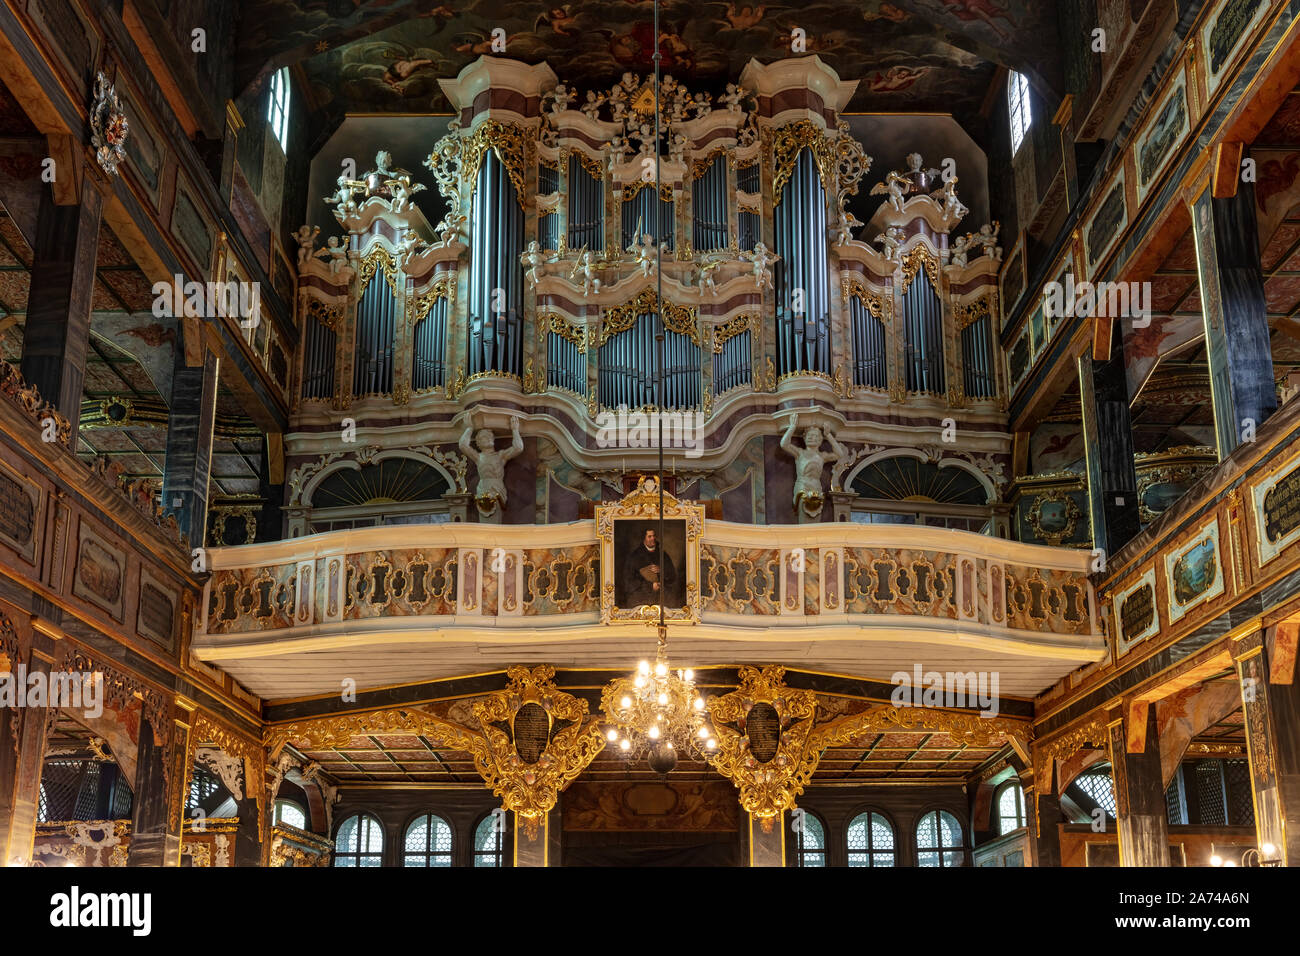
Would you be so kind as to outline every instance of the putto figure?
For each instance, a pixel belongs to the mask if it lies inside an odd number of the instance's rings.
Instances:
[[[593,291],[599,295],[601,282],[597,274],[597,266],[593,259],[591,251],[584,251],[576,263],[570,275],[570,280],[576,280],[580,273],[583,278],[583,292],[585,296]]]
[[[521,256],[521,263],[525,268],[531,285],[536,286],[542,276],[546,258],[539,245],[538,241],[532,239]]]
[[[798,421],[798,414],[792,415],[780,445],[783,451],[795,458],[796,477],[793,494],[793,505],[801,521],[808,519],[816,519],[820,514],[823,503],[822,476],[826,466],[845,456],[847,452],[831,433],[825,432],[818,426],[809,426],[804,433],[804,447],[800,448],[794,444],[793,437]],[[832,448],[830,453],[820,452],[824,437]]]
[[[752,263],[752,273],[756,288],[762,289],[765,285],[769,289],[774,288],[772,277],[771,265],[781,258],[771,252],[762,241],[757,241],[752,252],[741,252],[739,257]]]
[[[476,465],[478,475],[475,497],[482,511],[485,507],[490,511],[498,507],[503,508],[508,498],[504,481],[505,464],[523,451],[523,443],[519,431],[519,420],[517,416],[511,416],[512,442],[510,447],[500,452],[495,451],[495,435],[489,428],[480,428],[476,433],[470,424],[459,441],[460,451]]]
[[[314,253],[314,242],[320,231],[320,227],[303,225],[293,235],[299,246],[298,255],[298,262],[300,267],[306,264]]]

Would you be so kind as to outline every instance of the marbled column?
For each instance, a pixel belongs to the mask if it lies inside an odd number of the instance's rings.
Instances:
[[[1122,718],[1112,721],[1107,729],[1117,811],[1117,826],[1121,866],[1170,866],[1167,816],[1154,705],[1146,707],[1144,732],[1139,740],[1144,746],[1140,752],[1130,753],[1129,736],[1135,736],[1131,727],[1126,735],[1126,720]]]
[[[1244,182],[1230,198],[1214,199],[1208,186],[1192,204],[1193,226],[1219,457],[1225,458],[1277,409],[1277,403],[1257,232],[1254,185]]]
[[[516,812],[513,816],[514,844],[514,858],[513,865],[517,867],[546,867],[556,865],[552,858],[555,849],[551,823],[551,817],[556,815],[552,812],[545,819],[541,820],[530,834],[525,822]]]
[[[24,707],[18,708],[0,708],[0,866],[28,865],[33,848],[40,789],[40,781],[48,734],[48,725],[56,713],[47,707]],[[57,642],[37,631],[32,637],[32,646],[25,660],[27,674],[44,673],[47,679],[51,671]],[[17,721],[16,742],[13,729]]]
[[[78,426],[89,337],[90,314],[103,198],[87,174],[83,179],[79,205],[57,206],[49,190],[42,191],[23,343],[21,370],[25,380],[71,422],[74,435]]]
[[[127,866],[162,866],[175,861],[179,851],[180,839],[179,831],[169,832],[169,818],[170,796],[164,771],[168,755],[166,749],[156,743],[152,727],[148,720],[140,720],[136,777],[133,786],[132,835],[127,861]],[[173,780],[171,786],[180,786],[182,782]]]
[[[192,548],[204,547],[205,538],[219,362],[215,354],[206,351],[203,365],[194,368],[186,367],[182,350],[178,350],[174,371],[171,406],[169,412],[162,495],[162,503],[167,512],[175,514],[181,531],[188,535]]]
[[[1269,657],[1262,631],[1256,631],[1236,642],[1233,651],[1241,687],[1247,746],[1254,799],[1255,822],[1262,856],[1281,861],[1284,866],[1300,865],[1300,683],[1270,683]],[[1266,855],[1261,848],[1270,843],[1276,850]]]
[[[751,814],[747,814],[749,841],[749,867],[781,867],[785,865],[785,833],[786,829],[784,812],[780,818],[769,820],[770,828],[765,828],[763,822]]]
[[[1117,551],[1141,530],[1128,393],[1121,332],[1116,319],[1112,330],[1110,358],[1100,363],[1086,354],[1078,359],[1083,429],[1085,440],[1090,516],[1094,546],[1109,554]]]

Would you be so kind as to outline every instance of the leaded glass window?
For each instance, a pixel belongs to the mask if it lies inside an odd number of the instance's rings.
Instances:
[[[368,815],[355,815],[344,820],[337,832],[333,866],[338,867],[382,867],[383,835],[381,825],[375,817]]]
[[[962,828],[956,817],[945,811],[933,811],[924,815],[916,826],[918,865],[922,867],[957,867],[963,864],[964,857]]]
[[[1018,782],[1012,781],[1005,784],[999,789],[997,800],[999,824],[999,834],[1005,834],[1026,825],[1023,792]]]
[[[441,817],[434,814],[427,814],[412,821],[405,832],[403,851],[403,865],[407,867],[451,867],[452,833],[450,825]]]
[[[473,867],[505,867],[505,839],[504,826],[498,827],[498,815],[494,813],[486,816],[479,822],[475,830]]]
[[[848,865],[852,867],[892,867],[896,865],[894,828],[884,815],[876,813],[861,813],[851,821],[847,831]]]
[[[826,867],[825,832],[821,820],[813,813],[805,811],[802,816],[802,824],[800,830],[795,832],[796,865],[802,867]]]

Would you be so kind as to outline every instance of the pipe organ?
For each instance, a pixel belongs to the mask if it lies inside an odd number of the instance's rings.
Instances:
[[[728,448],[727,433],[750,417],[764,434],[780,435],[774,412],[810,407],[852,441],[887,446],[886,422],[995,413],[1005,397],[1005,376],[996,347],[997,226],[956,238],[964,215],[955,178],[944,179],[913,155],[906,168],[871,177],[871,158],[837,115],[855,89],[815,58],[749,66],[726,94],[712,100],[664,77],[657,109],[651,79],[627,75],[613,87],[579,100],[548,67],[486,56],[442,85],[458,111],[445,136],[431,145],[423,177],[390,168],[384,152],[358,181],[341,180],[328,202],[340,229],[326,249],[304,251],[298,287],[300,329],[295,415],[304,427],[326,428],[342,410],[372,430],[366,440],[383,449],[390,424],[393,447],[408,445],[415,428],[430,446],[453,447],[465,408],[497,409],[494,427],[509,426],[505,406],[521,410],[525,435],[538,413],[576,424],[560,453],[576,468],[594,468],[596,421],[602,410],[661,408],[699,412],[709,448]],[[424,188],[437,188],[447,212],[440,223],[428,223],[410,196]],[[865,225],[850,213],[850,199],[868,193],[881,199]],[[657,336],[663,333],[663,389],[656,392]],[[290,464],[312,454],[289,443]]]

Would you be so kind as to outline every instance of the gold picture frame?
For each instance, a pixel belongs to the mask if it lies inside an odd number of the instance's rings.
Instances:
[[[600,545],[601,591],[600,590],[601,623],[635,622],[653,623],[659,619],[659,604],[638,604],[634,606],[619,606],[618,573],[624,562],[617,546],[628,544],[619,530],[620,523],[637,529],[659,518],[659,489],[654,476],[641,476],[635,489],[618,502],[600,505],[596,509],[596,530]],[[669,534],[665,534],[664,550],[675,565],[679,558],[683,601],[680,607],[664,607],[664,621],[698,623],[700,619],[700,599],[699,580],[700,546],[704,525],[704,505],[681,501],[665,490],[663,497],[663,519]],[[681,542],[680,547],[673,547],[678,536]]]

